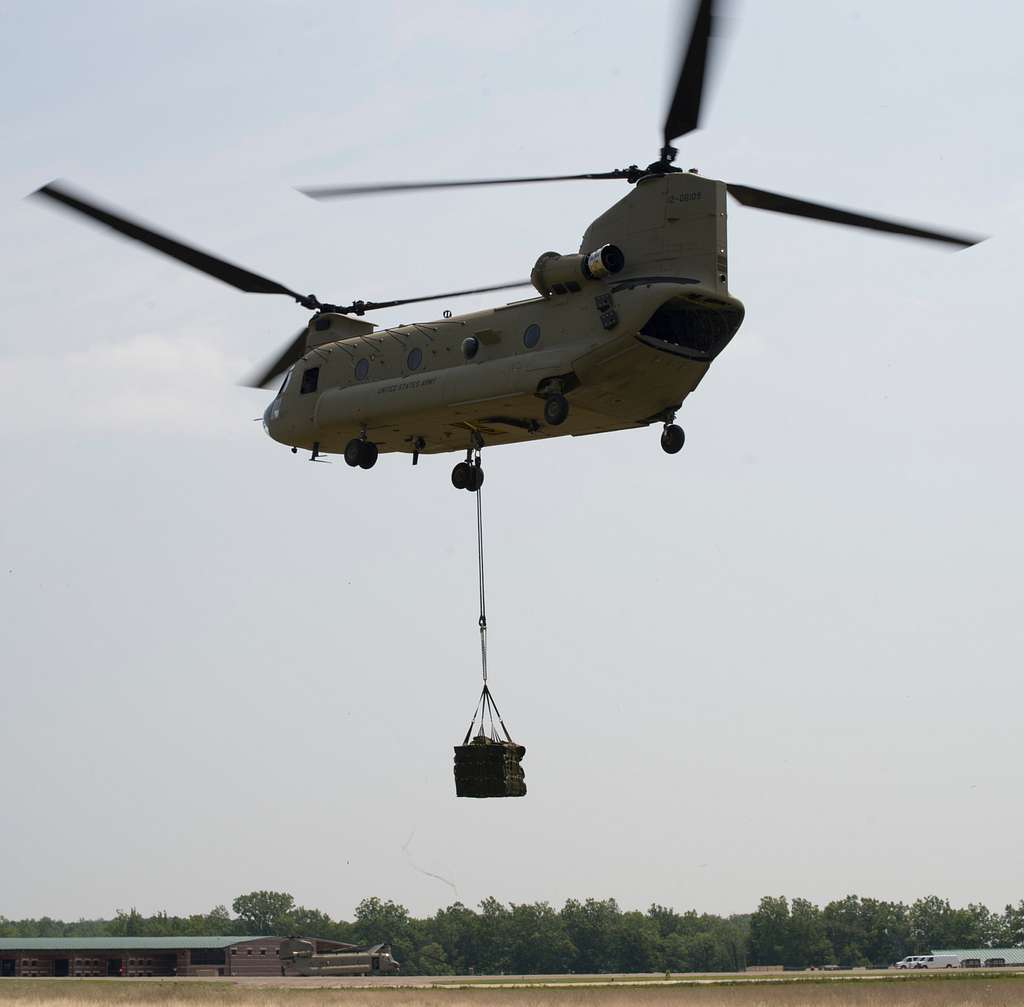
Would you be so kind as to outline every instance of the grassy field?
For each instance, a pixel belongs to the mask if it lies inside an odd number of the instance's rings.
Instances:
[[[730,984],[714,986],[677,982],[632,986],[613,984],[575,988],[570,986],[505,988],[483,987],[465,989],[380,987],[345,989],[287,985],[263,986],[227,982],[44,980],[5,979],[0,984],[0,1002],[36,1007],[90,1007],[97,1004],[191,1007],[198,1005],[231,1005],[235,1007],[315,1007],[322,1004],[355,1007],[583,1007],[785,1007],[1022,1007],[1024,1003],[1024,975],[962,975],[907,979],[740,980]]]

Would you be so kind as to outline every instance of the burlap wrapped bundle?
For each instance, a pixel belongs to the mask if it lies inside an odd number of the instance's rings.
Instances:
[[[455,747],[454,770],[457,796],[481,798],[496,797],[517,797],[526,795],[525,775],[521,763],[526,751],[525,747],[509,740],[499,741],[479,733],[471,742]]]

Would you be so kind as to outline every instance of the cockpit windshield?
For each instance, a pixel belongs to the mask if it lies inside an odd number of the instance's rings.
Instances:
[[[278,392],[278,397],[284,394],[284,393],[287,388],[295,366],[293,365],[287,369],[287,370],[280,388]]]

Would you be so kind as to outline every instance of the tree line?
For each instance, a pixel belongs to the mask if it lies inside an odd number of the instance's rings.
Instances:
[[[279,935],[299,934],[358,944],[390,943],[405,974],[509,974],[587,972],[735,971],[749,965],[768,964],[799,968],[824,965],[884,967],[907,955],[943,948],[1024,946],[1024,900],[997,913],[978,903],[957,909],[934,895],[909,904],[849,896],[819,907],[805,899],[766,895],[753,913],[727,916],[676,910],[655,904],[645,911],[622,910],[614,898],[569,900],[558,910],[546,902],[516,904],[486,898],[475,910],[457,902],[423,919],[412,918],[403,905],[373,897],[358,903],[352,921],[336,920],[319,910],[299,906],[287,892],[257,891],[236,897],[230,910],[219,905],[207,913],[184,916],[118,911],[112,919],[65,922],[47,917],[14,921],[0,916],[0,937]]]

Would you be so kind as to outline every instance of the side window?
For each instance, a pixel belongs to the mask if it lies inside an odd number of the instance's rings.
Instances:
[[[318,367],[307,368],[303,373],[300,388],[300,394],[308,394],[316,391],[318,386],[318,380],[320,368]]]

